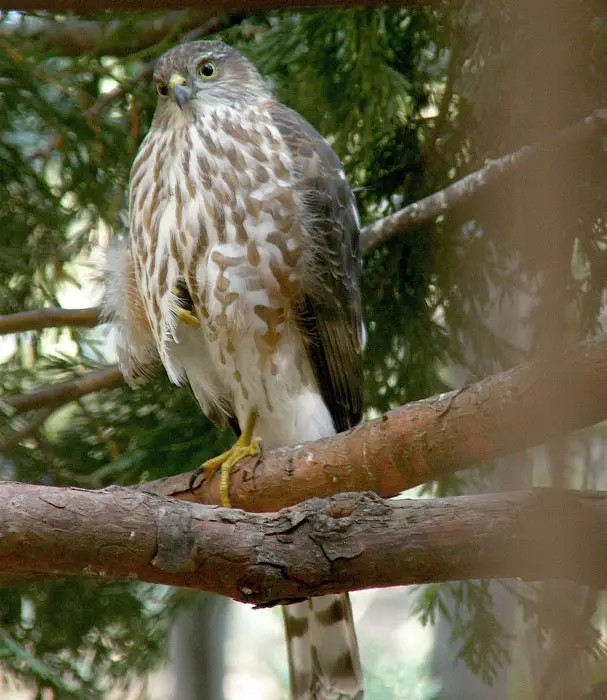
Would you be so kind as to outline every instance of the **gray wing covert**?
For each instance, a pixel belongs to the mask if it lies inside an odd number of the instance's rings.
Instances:
[[[278,103],[271,110],[275,126],[290,149],[294,162],[296,183],[295,188],[301,202],[303,226],[313,240],[312,249],[305,252],[305,272],[302,297],[298,305],[298,325],[306,340],[307,352],[324,400],[331,413],[337,432],[346,430],[361,421],[363,404],[362,341],[362,312],[360,294],[360,278],[362,263],[359,242],[359,227],[354,195],[345,177],[341,162],[327,141],[298,113]]]

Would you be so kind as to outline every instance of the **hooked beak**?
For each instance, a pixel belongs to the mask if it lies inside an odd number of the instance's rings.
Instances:
[[[191,98],[191,90],[186,85],[186,78],[180,74],[176,73],[171,76],[169,83],[169,88],[172,94],[174,100],[182,110]]]

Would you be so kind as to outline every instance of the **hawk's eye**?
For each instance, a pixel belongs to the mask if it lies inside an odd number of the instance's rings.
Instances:
[[[213,80],[218,77],[219,72],[217,67],[215,63],[207,59],[205,59],[199,64],[198,68],[198,72],[199,76],[205,80]]]
[[[157,83],[156,87],[157,91],[158,94],[162,97],[167,97],[169,94],[169,90],[168,86],[164,83]]]

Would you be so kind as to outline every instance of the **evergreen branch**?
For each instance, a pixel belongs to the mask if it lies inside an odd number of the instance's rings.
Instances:
[[[464,177],[445,188],[365,227],[361,231],[361,244],[363,251],[367,253],[382,245],[392,237],[431,221],[440,215],[472,198],[504,176],[527,164],[534,158],[546,152],[580,143],[607,131],[607,109],[603,108],[596,110],[585,118],[554,134],[546,140],[520,149],[510,154],[489,162],[482,168]]]
[[[216,10],[207,10],[201,11],[173,11],[152,18],[140,19],[135,21],[127,37],[124,31],[124,20],[120,19],[106,22],[87,20],[68,19],[64,21],[35,17],[22,17],[19,22],[5,22],[0,25],[0,38],[5,38],[11,41],[35,41],[36,50],[41,53],[51,52],[56,55],[75,56],[90,52],[111,54],[115,56],[127,56],[152,46],[160,41],[179,23],[183,32],[191,31],[203,25],[208,27],[207,31],[215,31],[219,25]],[[36,0],[26,0],[23,6],[14,9],[26,10],[48,9],[48,5],[44,7],[37,6]],[[134,4],[130,7],[139,11],[145,8],[140,4]],[[94,7],[79,6],[83,12],[92,11]],[[61,11],[60,5],[53,5],[53,11],[57,12]],[[68,3],[62,9],[73,10],[73,6]],[[105,5],[98,10],[107,10]],[[121,9],[130,9],[125,5]],[[149,8],[156,9],[157,5]]]
[[[312,7],[343,6],[349,4],[344,0],[289,0],[288,6],[284,0],[205,0],[204,6],[209,9],[233,11],[248,11],[282,9],[304,9]],[[82,0],[77,6],[79,13],[83,14],[110,10],[131,11],[150,11],[157,10],[159,6],[154,0],[123,0],[111,2],[107,0]],[[444,0],[368,0],[367,4],[383,5],[392,4],[403,6],[439,6],[445,4]],[[15,7],[10,8],[23,11],[48,10],[48,3],[43,0],[20,0]],[[74,4],[68,0],[54,0],[52,7],[54,12],[74,11]],[[187,3],[183,0],[165,0],[162,6],[164,9],[183,8]],[[449,0],[448,6],[454,9],[462,5],[462,0]]]
[[[449,474],[544,443],[553,438],[607,419],[607,333],[575,346],[560,355],[521,365],[458,390],[405,405],[336,436],[310,443],[268,451],[260,460],[251,457],[232,470],[229,496],[234,506],[257,512],[277,510],[313,497],[352,491],[372,491],[388,499],[407,489]],[[187,473],[140,485],[146,492],[206,503],[219,503],[219,477],[199,481],[190,489],[192,475]]]
[[[307,501],[276,513],[260,514],[175,501],[115,486],[98,491],[7,482],[0,484],[0,554],[3,563],[1,579],[14,583],[16,576],[88,574],[106,579],[128,578],[155,583],[206,590],[262,607],[340,591],[475,578],[567,579],[599,587],[607,586],[607,495],[596,493],[545,489],[433,499],[385,501],[370,493],[352,493]]]
[[[95,327],[99,322],[100,307],[92,307],[80,309],[67,309],[56,307],[5,315],[0,315],[0,335],[36,330],[53,327]]]
[[[34,416],[32,420],[24,425],[23,427],[13,431],[6,437],[0,441],[0,455],[12,449],[20,444],[24,440],[28,438],[40,428],[52,413],[52,409],[40,409]]]
[[[55,384],[49,385],[37,391],[31,393],[6,397],[1,400],[1,404],[9,409],[13,416],[27,411],[45,408],[53,408],[77,399],[88,394],[104,389],[112,388],[123,383],[123,377],[117,366],[110,366],[101,370],[90,372],[80,377]]]

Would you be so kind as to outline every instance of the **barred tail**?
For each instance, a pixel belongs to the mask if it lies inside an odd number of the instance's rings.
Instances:
[[[321,596],[282,608],[285,625],[292,700],[363,700],[363,677],[350,600],[348,594]]]

